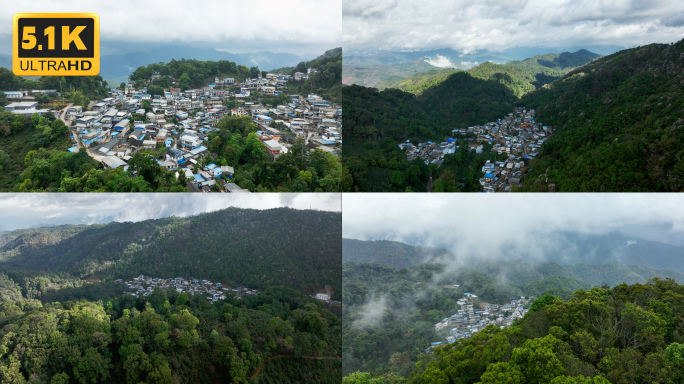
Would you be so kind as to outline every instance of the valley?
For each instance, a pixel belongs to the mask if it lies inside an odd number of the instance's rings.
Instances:
[[[679,191],[682,187],[680,157],[683,110],[680,59],[684,46],[682,40],[671,44],[653,44],[624,50],[602,57],[585,50],[557,55],[542,55],[501,65],[485,63],[465,71],[433,70],[398,81],[381,91],[351,85],[343,88],[345,119],[351,127],[344,132],[345,150],[343,163],[353,179],[352,191],[423,191],[435,192],[519,190],[523,191]],[[542,128],[543,136],[532,142],[531,150],[521,150],[523,156],[510,158],[502,151],[480,153],[477,145],[450,147],[448,139],[456,139],[453,134],[488,133],[491,145],[512,146],[514,138],[511,134],[492,142],[492,132],[509,113],[519,114],[522,106],[527,113],[534,111],[534,119]],[[525,155],[526,171],[505,180],[493,180],[498,176],[481,168],[488,163],[510,175],[509,163],[519,166]],[[497,167],[497,162],[504,162],[507,168]]]
[[[525,340],[540,337],[537,329],[541,308],[552,304],[559,307],[576,305],[587,296],[606,295],[610,292],[650,290],[683,289],[678,283],[684,283],[684,270],[659,270],[641,265],[603,264],[597,260],[591,265],[568,261],[568,256],[604,252],[620,243],[630,257],[615,249],[605,255],[603,263],[622,259],[626,263],[636,259],[638,254],[651,254],[651,265],[662,265],[670,258],[681,254],[681,248],[672,248],[666,253],[664,245],[617,235],[587,237],[565,233],[555,246],[545,251],[567,260],[561,264],[550,261],[462,259],[443,249],[408,245],[389,241],[362,241],[346,239],[343,245],[344,288],[343,343],[343,370],[345,382],[354,383],[360,380],[401,383],[433,382],[429,375],[459,375],[462,383],[478,381],[494,357],[474,356],[471,348],[487,348],[494,335],[504,335],[513,341],[521,331]],[[396,260],[379,256],[399,249],[404,254],[422,255],[410,266],[392,267],[397,261],[404,265],[403,255]],[[588,369],[582,372],[616,376],[619,371]],[[583,245],[581,250],[559,252],[573,242]],[[446,361],[459,367],[463,364],[471,368],[456,368],[456,373],[442,365]],[[476,371],[465,375],[466,370],[474,369],[466,359],[483,366]],[[563,362],[567,374],[578,374]],[[511,348],[522,347],[523,341],[516,341]],[[636,244],[642,244],[641,250],[629,250]]]

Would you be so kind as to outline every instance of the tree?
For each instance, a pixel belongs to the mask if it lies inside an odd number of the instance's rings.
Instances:
[[[142,107],[145,111],[145,113],[147,113],[151,112],[152,108],[151,104],[149,100],[143,100],[141,105]]]
[[[180,78],[178,83],[181,89],[181,91],[184,91],[190,88],[190,84],[191,80],[187,73],[183,73]]]

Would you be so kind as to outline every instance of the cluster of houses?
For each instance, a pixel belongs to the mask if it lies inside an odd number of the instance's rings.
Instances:
[[[287,152],[297,138],[303,139],[309,150],[319,150],[338,156],[341,147],[342,107],[311,93],[305,97],[298,95],[289,95],[285,103],[272,107],[261,105],[262,96],[281,95],[289,80],[304,80],[315,69],[310,69],[307,74],[297,72],[294,76],[274,73],[237,83],[234,78],[215,78],[215,83],[201,89],[182,90],[178,88],[165,89],[164,95],[150,95],[147,88],[135,90],[131,80],[125,90],[111,89],[109,97],[96,101],[88,111],[80,106],[70,106],[59,117],[72,126],[72,146],[68,151],[77,152],[81,146],[87,148],[90,155],[107,168],[127,168],[129,161],[137,151],[166,147],[165,158],[157,162],[164,169],[185,175],[189,190],[207,192],[217,188],[227,192],[249,192],[231,182],[235,172],[234,166],[218,166],[213,164],[198,170],[197,161],[208,154],[206,142],[209,134],[217,129],[216,124],[225,116],[247,116],[259,126],[258,134],[266,152],[274,159]],[[42,114],[55,111],[37,109],[38,101],[14,101],[4,109],[28,117],[35,113]],[[14,100],[27,100],[25,92],[7,92],[8,97]],[[230,109],[223,103],[227,100],[234,100],[238,107]],[[141,108],[144,101],[150,102],[151,112]]]
[[[478,297],[471,293],[465,293],[463,297],[457,301],[459,309],[451,316],[435,324],[435,330],[446,339],[443,341],[437,341],[432,343],[426,351],[428,353],[432,352],[435,347],[451,343],[464,338],[469,338],[489,325],[493,324],[502,328],[511,325],[514,320],[521,318],[527,313],[530,305],[534,299],[534,296],[526,297],[522,296],[518,299],[505,304],[498,304],[480,303],[479,308],[475,308],[473,302]],[[454,288],[459,287],[454,284]]]
[[[221,283],[215,283],[208,280],[203,280],[179,277],[164,279],[141,275],[130,280],[118,279],[114,281],[126,285],[125,294],[137,297],[145,297],[152,293],[154,289],[159,288],[163,290],[174,289],[178,292],[185,292],[189,294],[199,294],[205,296],[209,302],[213,303],[219,300],[224,300],[228,292],[237,298],[241,298],[245,295],[256,295],[260,291],[240,286],[232,288]]]
[[[508,154],[506,161],[488,162],[481,168],[484,175],[479,181],[484,192],[509,192],[512,186],[521,186],[522,177],[530,160],[536,157],[539,149],[546,139],[553,134],[553,128],[536,122],[534,109],[528,110],[523,107],[516,107],[512,113],[502,119],[479,126],[474,126],[452,130],[453,137],[446,138],[444,142],[437,143],[432,142],[413,144],[408,140],[404,143],[399,144],[399,148],[404,151],[409,162],[419,158],[427,164],[435,164],[438,168],[443,163],[445,155],[453,154],[462,145],[467,145],[478,153],[482,153],[486,145],[491,148],[489,153]]]

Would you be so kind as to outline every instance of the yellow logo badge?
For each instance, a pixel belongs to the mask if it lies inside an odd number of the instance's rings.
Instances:
[[[93,76],[98,74],[100,70],[100,29],[99,16],[94,13],[19,13],[14,15],[13,22],[13,71],[15,75],[22,76]]]

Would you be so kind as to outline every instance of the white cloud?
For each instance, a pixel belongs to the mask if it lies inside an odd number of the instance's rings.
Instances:
[[[167,217],[172,215],[179,216],[188,216],[230,207],[257,209],[267,209],[281,207],[288,207],[296,209],[311,209],[340,212],[341,208],[340,194],[325,193],[305,194],[280,193],[274,194],[240,194],[236,195],[226,194],[117,194],[0,194],[0,230],[11,230],[45,224],[61,224],[98,222],[104,218],[108,221],[137,221]]]
[[[433,57],[425,57],[424,61],[433,66],[441,68],[454,68],[456,67],[454,63],[448,58],[444,56],[438,54]]]
[[[345,194],[343,200],[343,237],[365,240],[386,239],[409,243],[419,238],[421,245],[434,246],[445,246],[459,256],[471,256],[488,257],[497,256],[502,249],[517,249],[535,255],[548,248],[549,243],[554,241],[553,234],[563,230],[589,234],[604,234],[612,231],[626,229],[634,235],[635,228],[666,224],[671,228],[671,235],[682,237],[684,233],[684,196],[673,194],[505,194],[500,195],[478,194]]]
[[[273,0],[236,1],[210,0],[199,2],[180,0],[169,0],[161,2],[123,0],[111,2],[84,0],[50,1],[45,0],[29,0],[25,1],[3,1],[0,5],[0,31],[12,32],[12,14],[18,13],[87,12],[95,12],[100,16],[101,40],[130,42],[187,43],[202,43],[228,49],[233,45],[242,46],[251,42],[255,44],[251,51],[271,50],[281,52],[280,45],[300,46],[325,44],[331,48],[339,45],[342,26],[341,9],[341,0],[293,0],[286,3]]]
[[[628,47],[656,42],[665,43],[677,41],[684,38],[684,2],[660,0],[646,2],[629,0],[554,0],[480,1],[458,0],[438,4],[421,0],[384,1],[380,12],[374,0],[345,0],[343,8],[343,46],[346,52],[355,53],[372,52],[380,50],[427,49],[449,48],[468,51],[483,49],[497,51],[518,46],[536,46],[549,48],[606,45],[614,45]]]

